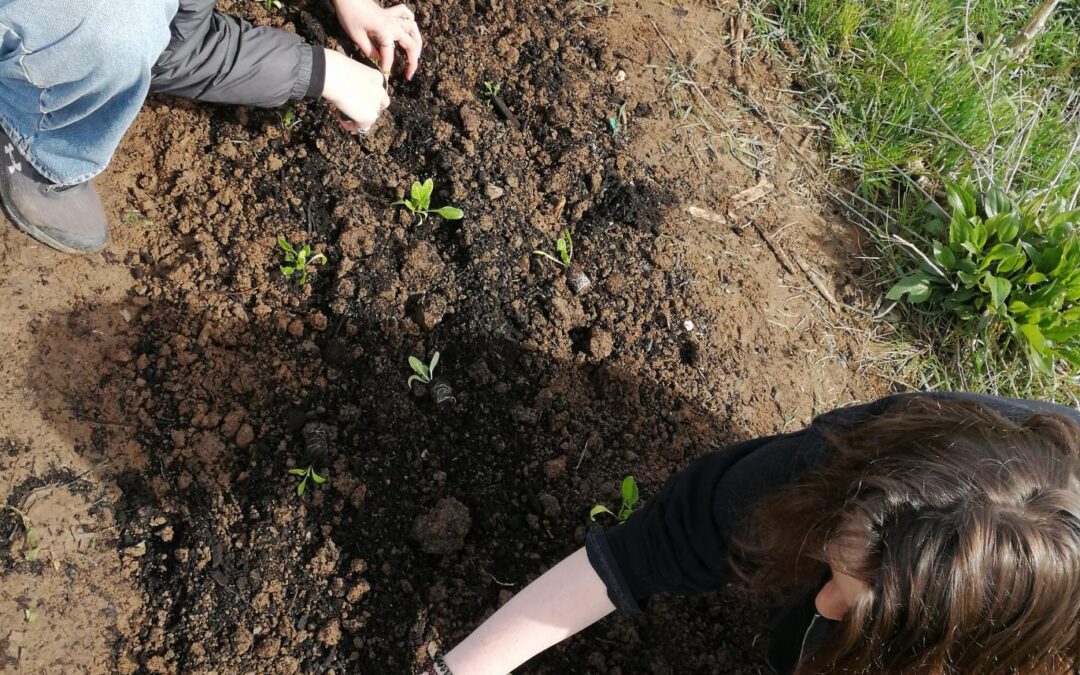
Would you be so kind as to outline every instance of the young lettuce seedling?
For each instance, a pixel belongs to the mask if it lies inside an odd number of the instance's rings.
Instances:
[[[617,135],[624,125],[626,120],[626,115],[625,111],[626,105],[624,102],[615,114],[607,119],[609,127],[613,135]]]
[[[425,384],[429,384],[433,380],[434,371],[439,360],[440,354],[437,350],[433,355],[429,363],[425,365],[421,360],[414,356],[409,356],[409,363],[415,374],[409,377],[407,381],[408,386],[411,388],[414,381],[419,381]]]
[[[622,480],[621,489],[622,504],[617,514],[604,505],[599,504],[594,506],[590,511],[590,519],[594,521],[598,515],[605,513],[614,516],[621,522],[626,521],[636,509],[640,500],[639,490],[636,482],[632,475],[628,475]]]
[[[429,178],[424,183],[414,182],[411,187],[409,197],[405,199],[396,201],[391,204],[404,206],[412,214],[419,217],[421,224],[431,213],[435,213],[447,220],[459,220],[463,218],[463,210],[450,205],[443,206],[436,209],[431,208],[431,197],[434,187],[433,179]]]
[[[306,489],[306,485],[309,478],[316,484],[323,484],[327,479],[321,476],[315,472],[312,466],[309,466],[305,469],[297,468],[289,469],[289,474],[302,477],[297,487],[296,492],[298,497],[303,495]]]
[[[284,237],[278,236],[278,245],[285,253],[285,265],[280,267],[280,271],[288,280],[298,276],[298,285],[302,286],[306,284],[309,268],[317,264],[324,264],[328,261],[323,253],[312,255],[310,245],[304,245],[298,252]]]
[[[558,257],[542,250],[534,250],[534,255],[540,256],[549,260],[565,268],[569,268],[573,257],[573,242],[568,229],[564,229],[563,234],[556,242],[556,250]]]
[[[448,402],[456,402],[451,385],[443,379],[436,379],[433,374],[439,361],[440,354],[436,350],[428,364],[424,364],[421,360],[413,356],[409,356],[409,363],[414,373],[407,381],[410,390],[414,381],[418,381],[426,385],[430,385],[428,392],[433,402],[439,405]]]
[[[286,130],[290,130],[295,128],[299,124],[299,120],[293,108],[289,107],[281,117],[282,121],[282,127]]]
[[[492,100],[500,95],[501,89],[501,83],[496,82],[484,81],[484,96],[489,107],[492,105]]]

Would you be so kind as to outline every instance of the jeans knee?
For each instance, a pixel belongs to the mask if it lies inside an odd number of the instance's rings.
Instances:
[[[175,12],[175,2],[131,2],[127,0],[89,0],[89,4],[93,6],[88,15],[84,16],[80,31],[86,31],[83,41],[87,43],[88,57],[111,72],[147,74],[168,45],[170,37],[170,24]],[[173,5],[173,11],[169,12],[169,5]]]

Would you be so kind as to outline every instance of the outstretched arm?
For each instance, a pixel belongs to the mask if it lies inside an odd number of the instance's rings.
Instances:
[[[629,519],[606,533],[596,528],[588,534],[586,547],[576,551],[518,594],[443,658],[454,675],[504,675],[547,648],[578,632],[617,609],[639,613],[638,602],[656,593],[696,594],[716,589],[731,579],[727,558],[727,541],[732,525],[750,502],[788,482],[800,468],[820,456],[821,440],[799,433],[747,441],[703,457],[669,479],[659,493]]]
[[[172,40],[153,68],[151,90],[208,102],[273,107],[300,98],[324,97],[350,119],[343,124],[350,130],[367,130],[390,103],[382,73],[332,50],[307,44],[297,35],[271,27],[257,26],[215,10],[215,0],[182,0],[171,27]],[[400,44],[410,58],[409,73],[415,71],[420,49],[419,32],[406,7],[384,10],[369,0],[338,0],[351,10],[343,15],[350,20],[351,29],[363,38],[370,52],[372,43],[369,33],[379,40],[380,47],[388,45],[391,56],[395,45]]]
[[[526,587],[444,657],[454,675],[505,675],[535,655],[592,624],[616,609],[608,597],[606,587],[594,570],[583,547],[566,558]]]

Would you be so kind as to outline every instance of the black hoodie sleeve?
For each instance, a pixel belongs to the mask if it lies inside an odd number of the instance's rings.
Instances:
[[[659,492],[625,522],[606,532],[596,527],[587,535],[586,548],[591,565],[607,586],[610,599],[620,609],[637,613],[639,602],[656,593],[697,594],[715,590],[732,580],[732,572],[727,562],[730,539],[755,501],[777,492],[826,459],[830,451],[824,429],[842,430],[856,426],[918,398],[970,400],[993,409],[1005,416],[1020,420],[1035,414],[1059,414],[1080,422],[1077,410],[1041,402],[1007,399],[967,393],[896,394],[867,404],[837,409],[817,417],[809,427],[796,433],[746,441],[704,456],[669,478]]]
[[[273,108],[294,99],[319,97],[322,93],[325,77],[325,55],[321,47],[307,44],[297,35],[272,27],[256,26],[232,16],[215,11],[215,0],[180,0],[178,12],[171,25],[172,40],[152,70],[151,91],[216,103],[229,103]]]
[[[727,562],[728,539],[745,508],[765,491],[791,481],[808,457],[814,458],[823,445],[819,435],[808,429],[797,433],[746,441],[702,457],[669,479],[657,494],[625,522],[606,532],[594,527],[587,537],[586,548],[591,564],[608,588],[609,596],[618,609],[638,612],[638,602],[656,593],[698,594],[717,589],[730,580],[731,572]]]

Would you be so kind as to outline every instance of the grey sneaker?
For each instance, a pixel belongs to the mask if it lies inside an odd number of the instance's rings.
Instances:
[[[89,181],[75,186],[57,186],[44,177],[29,164],[4,132],[0,129],[0,197],[5,211],[18,228],[40,242],[65,253],[87,253],[100,250],[105,246],[108,236],[108,223],[100,198]]]

